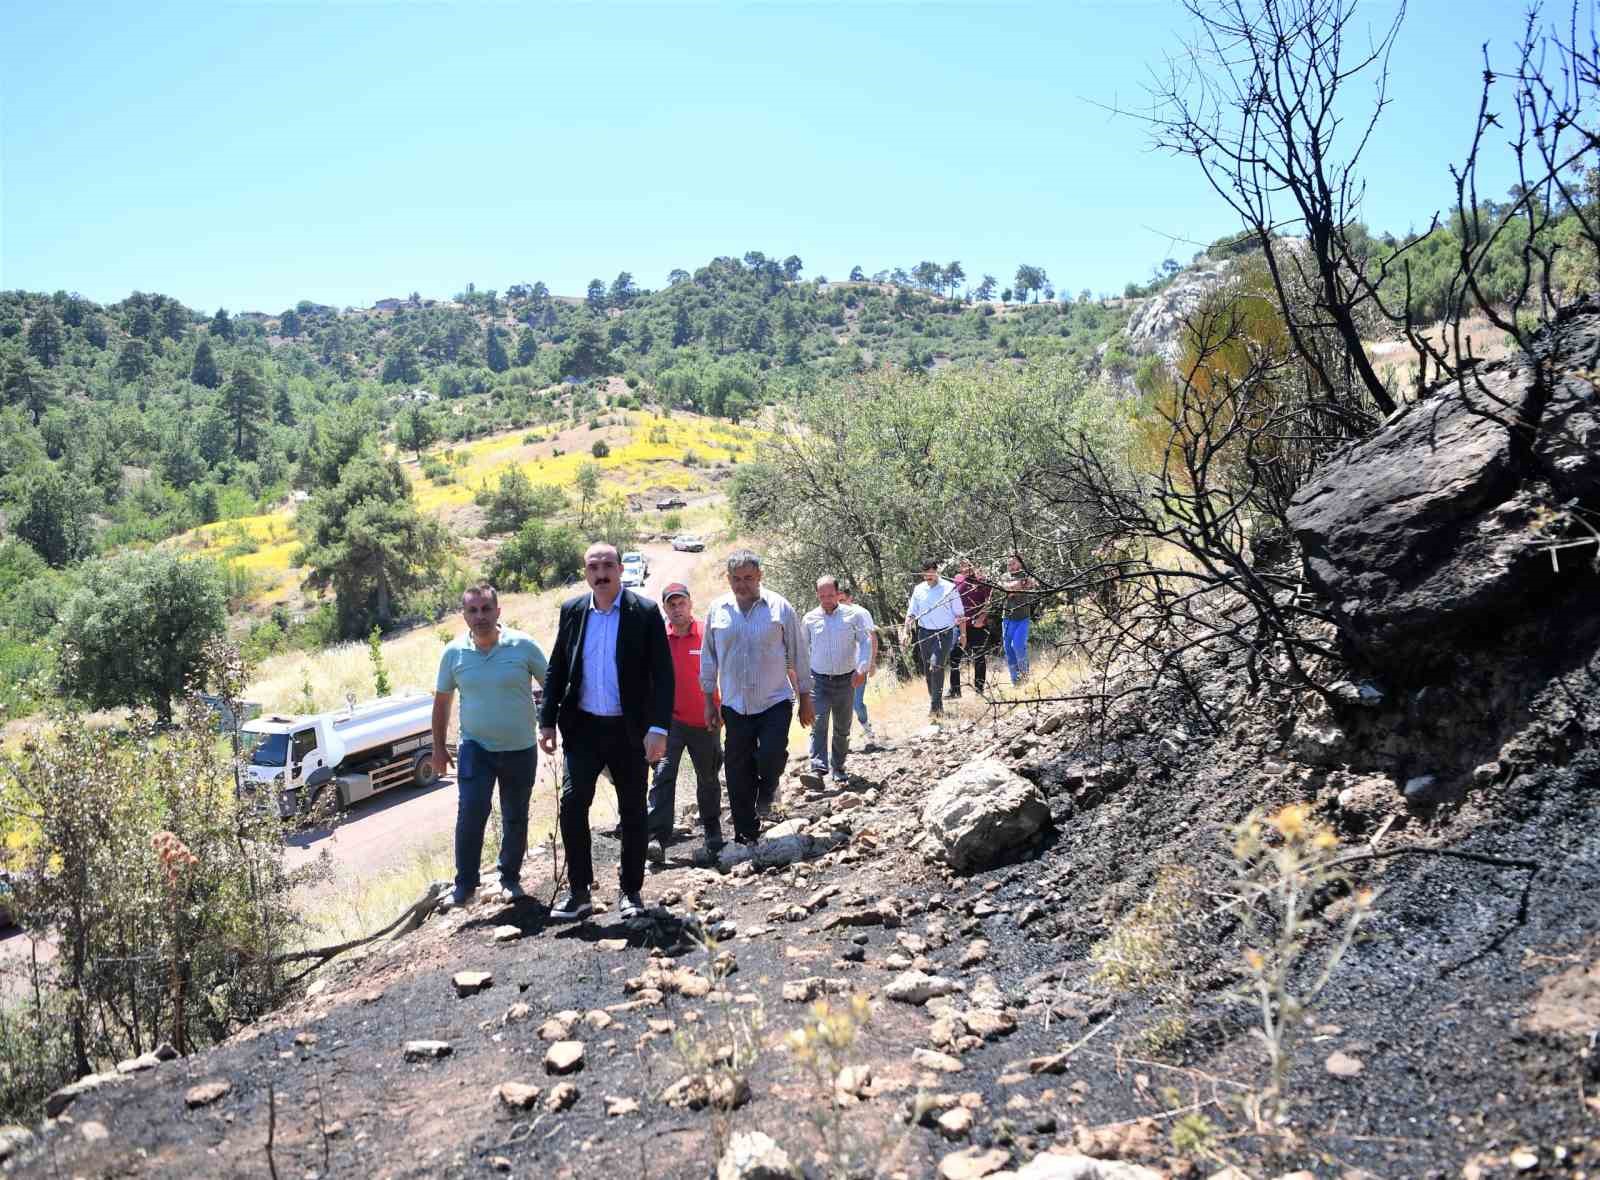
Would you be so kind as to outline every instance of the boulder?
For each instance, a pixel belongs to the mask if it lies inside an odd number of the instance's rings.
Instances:
[[[545,1068],[548,1073],[559,1075],[580,1071],[584,1066],[585,1046],[581,1041],[563,1040],[551,1045],[545,1056]]]
[[[199,1084],[188,1089],[185,1094],[185,1105],[192,1109],[213,1104],[232,1091],[232,1083],[224,1078]]]
[[[1038,1155],[1017,1171],[1017,1180],[1162,1180],[1163,1173],[1126,1161],[1099,1159],[1075,1152],[1069,1153],[1044,1152]]]
[[[1552,563],[1550,546],[1569,537],[1557,524],[1559,504],[1600,507],[1600,395],[1584,374],[1600,341],[1600,313],[1591,305],[1581,305],[1560,317],[1534,350],[1557,371],[1547,398],[1535,384],[1533,359],[1524,354],[1475,368],[1460,382],[1446,382],[1374,434],[1338,453],[1309,477],[1292,501],[1288,518],[1303,551],[1307,580],[1328,602],[1345,635],[1372,665],[1411,675],[1436,665],[1452,651],[1452,639],[1499,632],[1497,615],[1523,613],[1554,581],[1576,577],[1587,559]],[[1514,424],[1521,418],[1538,422],[1532,437]]]
[[[14,1124],[0,1126],[0,1163],[7,1161],[32,1144],[34,1137],[33,1133],[29,1128]]]
[[[992,866],[1027,843],[1051,822],[1049,807],[1036,786],[996,759],[982,759],[965,765],[941,781],[927,797],[922,814],[922,826],[943,859],[958,872],[969,872]]]
[[[798,1180],[800,1172],[780,1146],[766,1134],[756,1131],[746,1131],[733,1134],[717,1166],[717,1180]]]
[[[55,1118],[70,1105],[77,1097],[95,1090],[102,1086],[123,1080],[127,1075],[112,1072],[87,1075],[52,1092],[45,1100],[45,1110],[47,1117]]]

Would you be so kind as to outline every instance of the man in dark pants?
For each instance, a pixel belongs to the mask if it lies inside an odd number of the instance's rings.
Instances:
[[[665,847],[672,842],[675,814],[675,785],[682,754],[688,749],[696,778],[697,801],[705,834],[705,844],[700,860],[714,862],[723,844],[720,819],[721,791],[718,776],[723,758],[718,731],[707,726],[702,695],[699,688],[699,670],[704,634],[694,615],[689,589],[678,581],[665,587],[662,600],[668,623],[667,637],[673,660],[675,691],[673,713],[664,757],[656,766],[649,795],[647,859],[657,863],[665,862]]]
[[[646,841],[646,764],[660,761],[665,750],[674,692],[671,658],[661,614],[652,601],[622,588],[619,554],[614,545],[597,541],[585,553],[585,577],[591,592],[571,598],[561,606],[557,637],[546,678],[539,737],[540,748],[553,755],[559,726],[564,750],[564,771],[558,813],[571,891],[550,915],[553,920],[579,920],[592,913],[593,870],[588,816],[599,772],[607,771],[615,787],[622,832],[620,869],[621,917],[641,915]]]
[[[906,643],[915,642],[923,657],[930,702],[930,717],[937,720],[943,716],[943,688],[951,651],[957,644],[965,645],[967,624],[959,593],[954,584],[940,576],[937,560],[929,556],[921,561],[922,580],[917,583],[909,599],[903,629],[903,638]]]
[[[954,580],[962,602],[963,612],[967,620],[967,642],[965,652],[958,644],[950,653],[949,687],[948,698],[957,700],[961,695],[961,665],[964,659],[971,663],[973,688],[980,697],[986,688],[987,655],[994,645],[989,608],[993,586],[979,576],[972,562],[964,557],[958,564],[958,573]]]
[[[500,610],[494,586],[482,582],[464,590],[461,610],[469,631],[446,648],[439,666],[432,717],[432,768],[442,777],[451,761],[446,741],[453,697],[460,690],[460,741],[457,757],[458,810],[455,831],[455,877],[453,891],[440,907],[466,904],[479,884],[482,844],[497,781],[500,790],[502,835],[499,863],[500,896],[515,902],[525,897],[519,878],[526,848],[529,805],[536,761],[531,683],[545,679],[546,657],[539,645],[524,633],[499,625]]]
[[[762,587],[760,557],[748,550],[738,550],[726,558],[730,592],[713,600],[706,621],[699,676],[708,729],[727,724],[725,751],[728,794],[736,841],[751,845],[758,839],[761,815],[770,813],[777,801],[777,783],[787,757],[787,737],[796,697],[801,724],[808,727],[814,722],[810,685],[801,679],[809,668],[809,653],[798,616],[786,598]]]

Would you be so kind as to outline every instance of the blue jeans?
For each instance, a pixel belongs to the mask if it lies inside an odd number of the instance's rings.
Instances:
[[[1012,684],[1018,684],[1026,677],[1028,670],[1028,639],[1031,622],[1029,618],[1013,619],[1007,618],[1002,621],[1003,647]]]
[[[943,693],[946,667],[949,663],[952,649],[957,644],[958,634],[956,627],[935,630],[917,626],[916,641],[923,660],[925,677],[930,701],[930,714],[942,715]]]
[[[830,767],[835,774],[843,774],[848,753],[851,724],[851,712],[854,701],[853,673],[835,676],[812,672],[814,713],[810,746],[810,762],[814,769],[825,771]],[[832,731],[830,744],[830,723]]]
[[[864,725],[869,721],[868,714],[864,699],[866,686],[866,681],[855,687],[853,695],[854,716]]]
[[[484,835],[492,804],[494,785],[499,782],[502,836],[498,865],[500,881],[504,886],[518,882],[527,845],[529,808],[537,756],[536,746],[514,751],[489,751],[473,740],[462,741],[457,752],[458,810],[455,831],[455,899],[464,902],[478,888]]]

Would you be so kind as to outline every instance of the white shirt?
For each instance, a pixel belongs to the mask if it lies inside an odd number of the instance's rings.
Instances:
[[[831,613],[819,606],[806,613],[802,621],[810,651],[810,670],[814,673],[836,676],[852,673],[865,675],[870,665],[871,653],[870,631],[865,614],[840,602]]]
[[[704,623],[699,684],[705,694],[719,689],[724,707],[751,717],[795,696],[788,677],[789,670],[809,668],[809,658],[804,630],[791,604],[779,594],[763,588],[747,613],[740,609],[731,591],[712,601]]]
[[[908,619],[915,625],[924,629],[940,631],[956,626],[965,616],[958,588],[949,580],[940,578],[932,585],[920,580],[910,595],[907,611]]]

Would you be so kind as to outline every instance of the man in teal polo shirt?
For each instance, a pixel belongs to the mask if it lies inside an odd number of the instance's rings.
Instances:
[[[453,696],[460,691],[460,738],[457,761],[458,809],[455,832],[455,881],[449,905],[464,905],[478,888],[483,840],[497,780],[500,792],[502,839],[498,865],[502,898],[515,901],[524,897],[519,876],[527,845],[528,814],[536,762],[535,715],[531,683],[545,683],[547,656],[530,636],[499,624],[500,609],[494,587],[482,582],[463,591],[463,614],[469,632],[447,646],[440,661],[432,719],[434,769],[442,776],[451,763],[446,738]]]

